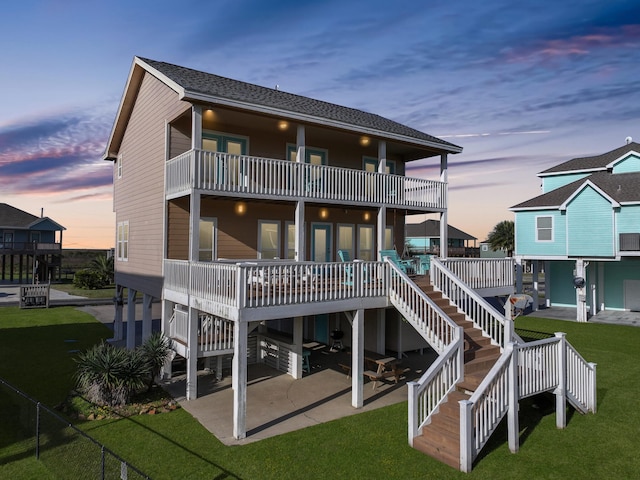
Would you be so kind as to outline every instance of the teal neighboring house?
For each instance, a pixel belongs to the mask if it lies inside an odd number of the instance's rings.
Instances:
[[[538,269],[544,261],[547,305],[577,307],[577,320],[586,322],[587,310],[593,315],[602,310],[640,311],[640,145],[628,138],[626,145],[601,155],[573,159],[537,174],[542,180],[542,195],[510,207],[515,214],[515,257],[520,260],[532,260]]]
[[[37,283],[59,278],[62,253],[62,233],[66,228],[49,218],[43,216],[42,211],[40,217],[36,216],[5,203],[0,203],[0,281]]]

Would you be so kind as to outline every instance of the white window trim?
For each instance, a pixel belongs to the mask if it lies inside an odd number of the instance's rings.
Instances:
[[[262,228],[261,228],[263,224],[273,224],[277,225],[277,236],[276,243],[277,253],[276,257],[281,259],[281,250],[282,252],[281,243],[281,237],[282,233],[281,228],[281,222],[277,220],[258,220],[258,235],[257,254],[257,258],[262,259],[262,250],[261,252],[262,244]]]
[[[550,243],[554,241],[554,217],[551,215],[539,215],[535,217],[535,238],[537,243]],[[539,237],[540,229],[538,226],[538,218],[551,218],[551,228],[550,226],[551,234],[551,238],[548,240],[541,240]],[[544,230],[548,230],[545,227]]]
[[[212,222],[212,236],[211,257],[211,261],[215,261],[217,258],[217,246],[218,226],[217,217],[201,217],[200,221]],[[205,251],[209,251],[209,249],[203,249],[199,243],[198,248],[198,258],[200,258],[201,252]]]
[[[121,261],[128,261],[129,241],[130,232],[129,227],[129,221],[123,221],[117,223],[116,236],[116,260]],[[126,238],[121,238],[120,233],[125,231],[124,228],[126,225]],[[126,245],[126,255],[121,254],[125,249],[120,247]]]
[[[122,160],[123,162],[122,154],[120,154],[117,156],[116,165],[117,177],[118,179],[122,178],[123,169]]]

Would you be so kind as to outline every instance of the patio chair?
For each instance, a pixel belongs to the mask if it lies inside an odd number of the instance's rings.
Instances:
[[[346,279],[343,283],[344,285],[353,286],[353,266],[345,266]],[[349,251],[345,250],[338,250],[338,255],[341,262],[349,263],[352,262]]]
[[[416,271],[414,262],[410,260],[404,260],[400,258],[395,249],[391,249],[387,250],[380,250],[380,254],[382,259],[388,258],[401,270],[406,274],[412,274]]]
[[[416,273],[419,275],[426,275],[430,268],[431,259],[431,255],[420,254],[415,256],[417,260],[416,263]]]

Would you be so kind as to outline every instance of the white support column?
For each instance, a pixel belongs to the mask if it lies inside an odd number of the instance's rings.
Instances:
[[[445,210],[440,215],[440,258],[447,258],[448,254],[448,214],[447,214],[449,206],[448,197],[448,157],[446,153],[441,155],[440,180],[441,182],[445,183]]]
[[[508,431],[508,440],[509,448],[512,453],[517,453],[519,449],[519,396],[518,373],[518,345],[514,345],[508,371],[509,379],[508,386],[508,411],[507,415]]]
[[[173,302],[166,300],[162,300],[161,323],[161,330],[166,337],[169,338],[170,328],[170,323],[175,304]],[[175,352],[171,351],[164,364],[161,374],[161,378],[166,379],[171,379],[172,373],[172,361],[175,356]]]
[[[360,409],[363,405],[363,397],[364,345],[364,310],[360,309],[355,312],[352,324],[352,406]]]
[[[199,234],[201,210],[201,195],[193,191],[190,197],[190,212],[189,235],[189,259],[191,262],[198,261],[199,257]]]
[[[305,239],[304,235],[305,229],[305,202],[301,200],[296,203],[295,218],[295,261],[304,261],[306,258]],[[296,154],[296,163],[304,164],[306,160],[306,154],[305,125],[297,125]],[[300,188],[304,183],[304,179],[300,177]]]
[[[533,305],[532,307],[533,311],[537,311],[539,308],[539,280],[538,276],[539,272],[539,260],[531,260],[532,276],[532,284],[533,290],[532,295],[533,301]]]
[[[202,148],[202,107],[199,105],[192,105],[192,128],[191,149],[198,149]]]
[[[197,345],[198,334],[197,336],[198,326],[198,310],[189,306],[188,313],[188,321],[186,371],[187,378],[186,381],[186,400],[193,400],[197,398],[197,354],[198,350]]]
[[[386,162],[387,156],[386,141],[380,140],[378,143],[378,173],[386,173]]]
[[[128,290],[127,319],[127,328],[126,349],[132,350],[135,348],[136,344],[135,326],[136,322],[136,297],[137,291],[130,288]]]
[[[544,262],[545,286],[545,305],[548,309],[552,304],[551,289],[551,277],[550,273],[551,263],[549,260]]]
[[[247,334],[248,328],[246,322],[236,320],[234,323],[234,337],[235,341],[232,372],[233,402],[233,435],[235,439],[242,439],[246,437],[246,413],[247,391]]]
[[[523,293],[523,269],[522,258],[520,257],[515,257],[516,273],[516,293],[521,294]]]
[[[299,379],[303,377],[303,317],[294,317],[293,322],[293,345],[295,360],[293,367],[292,378]]]
[[[459,400],[460,416],[460,471],[467,473],[471,471],[473,462],[473,430],[471,409],[473,404],[468,400]]]
[[[562,332],[558,332],[554,335],[559,338],[557,356],[558,354],[558,386],[554,392],[556,396],[556,425],[558,429],[564,429],[566,426],[566,371],[567,367],[566,360],[566,351],[565,338],[566,334]]]
[[[142,323],[142,344],[151,336],[152,332],[152,308],[153,296],[149,295],[145,293],[143,296]]]
[[[584,279],[585,281],[582,287],[576,287],[576,318],[578,322],[587,322],[587,310],[586,306],[587,300],[586,266],[588,263],[581,259],[576,259],[576,272],[575,277]]]
[[[124,304],[123,295],[123,291],[124,289],[122,285],[116,285],[116,290],[114,300],[115,311],[114,318],[114,324],[113,341],[116,342],[123,340],[123,302]]]
[[[380,255],[380,250],[386,249],[385,241],[386,219],[386,206],[382,206],[378,209],[377,220],[377,228],[376,237],[377,235],[376,243],[378,252],[376,256],[379,262],[383,260]],[[402,248],[399,253],[402,254]]]
[[[305,202],[301,200],[296,203],[295,214],[295,261],[304,261],[306,257],[304,237],[305,227]]]

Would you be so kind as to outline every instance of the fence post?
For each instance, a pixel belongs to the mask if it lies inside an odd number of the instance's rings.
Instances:
[[[40,406],[41,406],[40,402],[37,402],[36,405],[36,459],[39,460],[40,452]]]
[[[472,413],[471,411],[473,403],[467,400],[459,400],[460,408],[460,470],[466,473],[470,472],[472,468],[473,458],[473,451],[472,444],[474,436],[473,434]]]
[[[409,445],[413,447],[413,440],[417,435],[418,414],[417,413],[417,398],[416,391],[417,393],[418,382],[412,381],[407,383],[408,391],[408,439]]]
[[[591,368],[590,373],[590,380],[589,384],[591,388],[590,397],[590,403],[589,407],[591,408],[592,413],[596,414],[597,408],[597,389],[596,374],[596,370],[597,364],[592,362],[588,364]]]
[[[558,386],[555,391],[556,399],[556,424],[557,428],[562,429],[566,427],[566,382],[567,372],[566,349],[566,342],[565,338],[566,334],[561,332],[556,332],[555,335],[559,339],[558,344]]]

